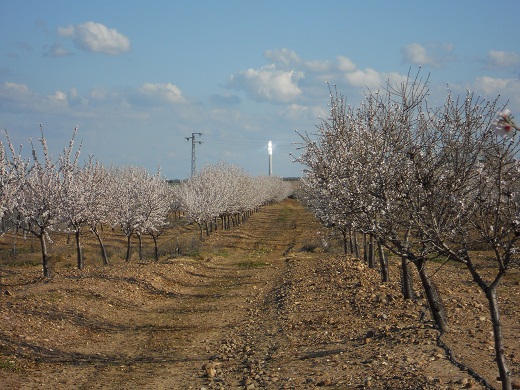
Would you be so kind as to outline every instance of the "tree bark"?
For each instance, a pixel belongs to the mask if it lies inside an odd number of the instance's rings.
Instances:
[[[438,290],[435,284],[428,274],[426,268],[426,259],[415,259],[414,262],[419,273],[420,277],[427,299],[432,317],[438,328],[441,333],[447,333],[449,330],[447,322],[447,318],[446,311]]]
[[[363,233],[363,250],[364,256],[363,260],[368,264],[368,249],[367,238],[367,234],[365,233]]]
[[[497,284],[487,288],[485,292],[488,301],[493,329],[495,349],[495,356],[499,372],[503,390],[511,390],[512,388],[511,374],[507,366],[504,350],[502,327],[499,312],[499,306],[497,296]]]
[[[343,240],[343,250],[345,255],[349,254],[348,253],[348,239],[347,232],[345,229],[341,229],[342,236]]]
[[[142,235],[139,233],[137,233],[138,239],[139,258],[140,262],[141,261],[143,260],[142,247]]]
[[[467,254],[466,253],[465,263],[475,282],[485,294],[490,312],[493,330],[495,353],[495,358],[499,372],[503,390],[511,390],[512,388],[511,374],[507,366],[504,350],[502,327],[499,311],[499,305],[497,295],[497,288],[506,270],[500,270],[493,282],[489,285],[484,281],[478,273],[476,268]]]
[[[413,299],[412,274],[409,266],[407,257],[402,255],[401,260],[401,277],[402,291],[404,299]]]
[[[360,259],[359,249],[359,245],[358,243],[356,231],[354,230],[353,234],[354,246],[354,251],[356,258]]]
[[[154,251],[155,261],[158,262],[159,260],[158,248],[157,237],[155,235],[151,235],[154,242]]]
[[[48,278],[52,278],[52,273],[51,266],[49,262],[49,256],[48,256],[44,232],[41,232],[38,236],[39,240],[40,240],[42,256],[42,264],[44,277]]]
[[[388,263],[382,246],[380,241],[378,240],[377,244],[378,246],[379,257],[381,270],[382,282],[384,283],[389,282],[389,274]]]
[[[352,230],[350,227],[348,230],[349,244],[350,254],[354,254],[353,236]]]
[[[368,250],[368,264],[369,268],[374,268],[376,267],[375,262],[375,242],[374,235],[370,233],[369,237]]]
[[[130,262],[131,258],[131,234],[127,235],[127,250],[125,260],[126,262]]]
[[[107,254],[106,249],[103,242],[101,237],[98,231],[97,232],[97,228],[91,228],[91,231],[95,234],[98,241],[100,245],[102,260],[103,258],[103,264],[105,265],[109,265],[108,257]]]
[[[80,238],[80,230],[78,227],[75,231],[75,236],[77,255],[77,268],[81,270],[82,269],[84,268],[84,262],[83,255]]]

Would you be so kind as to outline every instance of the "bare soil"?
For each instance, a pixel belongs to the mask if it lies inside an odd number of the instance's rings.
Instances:
[[[3,265],[0,269],[0,389],[312,389],[318,387],[341,389],[438,389],[485,388],[477,379],[482,376],[492,387],[499,388],[488,309],[483,295],[472,282],[467,271],[454,265],[430,264],[431,272],[444,297],[449,315],[450,332],[441,338],[451,350],[455,359],[478,374],[477,378],[455,364],[437,343],[438,332],[434,328],[422,297],[416,275],[417,300],[404,300],[400,294],[398,261],[391,258],[391,283],[381,284],[378,270],[369,269],[361,260],[325,252],[321,240],[323,228],[293,199],[263,208],[244,224],[226,231],[220,230],[205,240],[197,256],[165,258],[158,262],[117,262],[109,266],[91,265],[82,271],[69,267],[57,267],[53,279],[43,279],[38,265]],[[518,270],[507,275],[499,290],[509,366],[517,380],[520,374],[520,291]]]

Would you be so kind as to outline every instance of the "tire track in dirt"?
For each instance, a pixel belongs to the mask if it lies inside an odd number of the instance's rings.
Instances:
[[[246,317],[234,327],[230,329],[212,357],[209,367],[216,367],[216,376],[207,378],[201,385],[210,389],[231,388],[259,388],[281,388],[279,371],[284,362],[287,347],[291,342],[283,329],[283,320],[280,316],[280,309],[283,304],[284,292],[290,282],[288,276],[296,258],[309,258],[317,255],[306,252],[300,252],[302,248],[312,247],[317,241],[317,233],[319,226],[311,214],[304,211],[301,204],[289,200],[267,208],[250,219],[244,226],[229,234],[216,237],[211,241],[214,246],[221,246],[234,251],[234,262],[242,262],[246,259],[261,266],[255,272],[254,278],[263,282],[254,286],[255,294],[246,298],[247,308]],[[247,236],[240,231],[247,230]]]
[[[274,340],[280,329],[275,312],[269,311],[286,269],[286,255],[313,238],[313,232],[307,233],[310,224],[315,223],[312,216],[304,212],[297,201],[288,200],[281,203],[264,207],[244,224],[227,231],[220,230],[205,240],[203,259],[184,258],[172,259],[166,263],[126,264],[80,271],[72,269],[60,271],[51,281],[25,284],[19,282],[19,288],[12,288],[13,299],[2,310],[3,318],[9,320],[0,327],[0,353],[10,351],[25,364],[23,373],[0,371],[0,380],[12,389],[48,387],[59,389],[75,388],[82,389],[181,389],[209,387],[241,388],[242,369],[253,364],[247,360],[253,348],[260,359],[265,360],[278,346]],[[218,364],[216,375],[209,377],[203,367],[208,361]]]

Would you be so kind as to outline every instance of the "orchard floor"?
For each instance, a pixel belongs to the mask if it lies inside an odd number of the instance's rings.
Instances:
[[[419,297],[416,301],[403,300],[400,293],[397,261],[392,258],[391,283],[382,284],[377,270],[367,268],[361,261],[323,252],[321,241],[321,226],[294,200],[263,208],[242,225],[227,231],[218,231],[206,240],[198,257],[181,257],[146,263],[136,261],[105,266],[90,266],[80,271],[71,267],[56,269],[53,279],[43,280],[39,266],[1,266],[0,287],[0,388],[5,389],[310,389],[318,387],[341,389],[436,389],[485,388],[473,376],[454,365],[436,342],[438,334],[432,325],[416,276],[415,288]],[[464,269],[435,263],[430,270],[444,297],[449,316],[450,332],[442,338],[457,360],[470,368],[495,388],[499,388],[489,316],[485,300]],[[520,274],[515,270],[505,278],[499,290],[508,364],[517,382],[520,378]]]

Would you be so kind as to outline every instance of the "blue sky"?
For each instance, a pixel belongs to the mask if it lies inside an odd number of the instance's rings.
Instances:
[[[224,161],[240,166],[253,175],[268,174],[267,141],[273,142],[273,174],[280,176],[300,176],[302,167],[292,162],[291,153],[298,153],[293,143],[300,141],[295,131],[313,132],[320,116],[327,117],[328,89],[326,82],[336,86],[352,106],[358,105],[366,88],[376,89],[389,78],[397,82],[421,65],[425,76],[430,73],[431,104],[438,104],[446,95],[447,82],[454,94],[463,95],[467,89],[491,100],[500,96],[514,114],[520,112],[520,44],[518,29],[520,1],[449,0],[427,1],[303,1],[194,1],[2,0],[0,19],[0,127],[6,129],[15,144],[23,144],[28,155],[29,139],[38,139],[41,122],[52,151],[57,154],[66,146],[75,126],[79,128],[77,138],[82,144],[82,158],[93,156],[105,165],[131,165],[144,167],[154,173],[159,165],[165,178],[189,178],[191,167],[191,143],[185,139],[195,132],[203,133],[197,146],[197,166]]]

